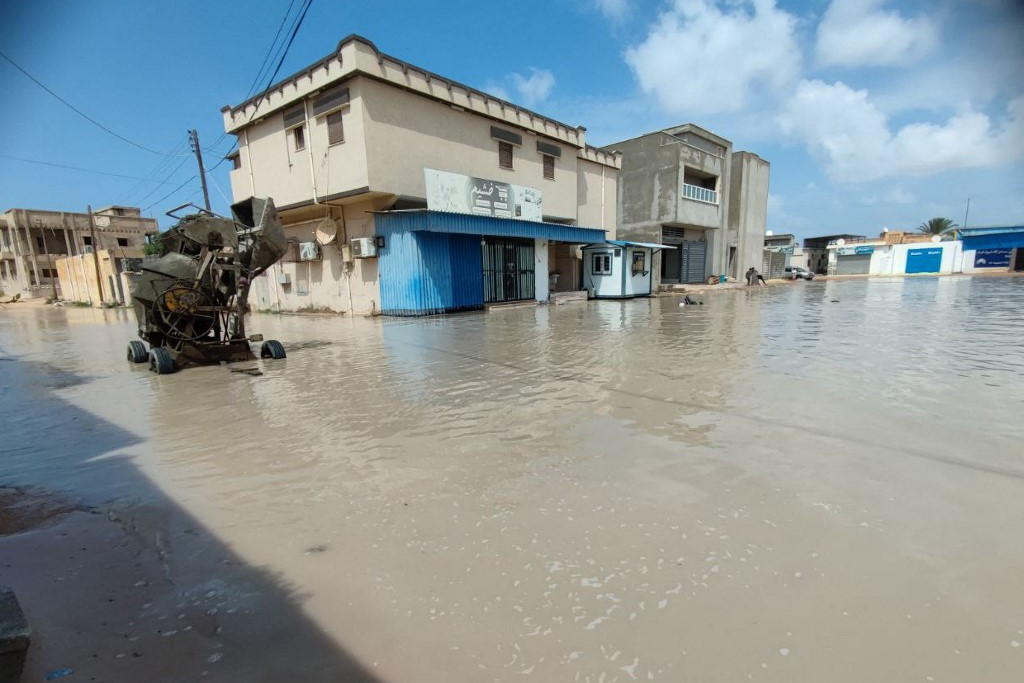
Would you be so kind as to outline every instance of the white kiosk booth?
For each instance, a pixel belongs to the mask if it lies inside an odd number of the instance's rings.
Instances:
[[[653,256],[655,251],[676,248],[668,245],[618,240],[610,240],[605,243],[588,245],[583,248],[583,285],[591,298],[629,298],[650,296],[652,292],[652,280]]]

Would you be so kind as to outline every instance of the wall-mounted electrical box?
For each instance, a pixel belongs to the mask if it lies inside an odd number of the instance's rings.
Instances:
[[[291,275],[288,273],[280,273],[278,276],[278,283],[282,285],[291,285]]]

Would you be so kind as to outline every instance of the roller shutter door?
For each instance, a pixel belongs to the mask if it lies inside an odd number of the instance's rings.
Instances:
[[[697,241],[685,241],[678,246],[681,251],[680,258],[680,283],[702,283],[705,279],[705,269],[706,243]]]
[[[836,275],[847,275],[868,274],[871,258],[871,254],[860,254],[856,255],[841,255],[837,257],[837,262]]]

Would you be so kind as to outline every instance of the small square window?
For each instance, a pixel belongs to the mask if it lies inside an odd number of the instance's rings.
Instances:
[[[592,270],[595,275],[610,275],[612,271],[611,266],[611,255],[606,252],[602,253],[593,254],[592,261]]]
[[[305,149],[305,141],[304,126],[301,125],[293,129],[294,151],[300,151]]]
[[[632,253],[632,275],[635,276],[644,274],[646,270],[646,256],[644,251],[636,251]]]
[[[513,169],[513,147],[511,143],[498,141],[499,167],[505,169]]]
[[[342,111],[337,111],[326,116],[326,121],[328,129],[328,139],[329,145],[332,145],[344,142],[344,133]]]
[[[543,161],[543,177],[546,179],[555,179],[555,159],[552,155],[542,155]]]
[[[82,236],[83,244],[87,246],[91,246],[92,244],[92,240],[91,236]]]
[[[126,247],[129,246],[129,242],[128,238],[117,238],[117,245],[122,247]]]

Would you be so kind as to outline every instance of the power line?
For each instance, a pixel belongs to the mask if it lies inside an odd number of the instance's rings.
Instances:
[[[160,174],[166,171],[168,167],[172,164],[177,155],[178,150],[183,149],[186,143],[186,139],[179,139],[179,142],[170,150],[170,154],[176,155],[162,158],[151,171],[148,172],[145,177],[148,180],[153,180]],[[135,183],[132,187],[125,191],[123,196],[127,199],[134,196],[144,187],[144,183]]]
[[[164,201],[173,195],[191,181],[196,179],[198,175],[193,175],[173,190],[166,195],[160,199],[141,210],[143,213],[151,208]]]
[[[102,171],[38,160],[22,158],[0,153],[0,157],[17,161],[71,170],[100,175],[151,182],[157,182],[158,185],[170,184],[166,182],[159,182],[149,178]]]
[[[165,177],[165,182],[160,184],[166,184],[180,169],[188,159],[188,157],[184,157],[174,169]],[[131,204],[133,205],[139,205],[156,191],[155,187],[139,199]]]
[[[83,112],[56,93],[11,59],[11,58],[0,50],[0,56],[31,80],[48,93],[80,116],[109,134],[137,148],[148,152],[154,154],[165,156],[172,156],[147,147],[131,140],[117,133]]]
[[[277,76],[301,25],[311,5],[313,0],[305,0],[305,3],[300,13],[293,24],[290,36],[287,42],[283,46],[283,52],[279,49],[281,55],[266,87],[255,102],[252,116],[250,118],[250,122],[255,115],[259,105],[266,95]]]
[[[281,20],[272,42],[268,48],[267,52],[247,92],[243,101],[248,99],[254,94],[263,74],[265,68],[269,67],[271,56],[289,16],[295,4],[296,0],[291,0],[285,13]]]

